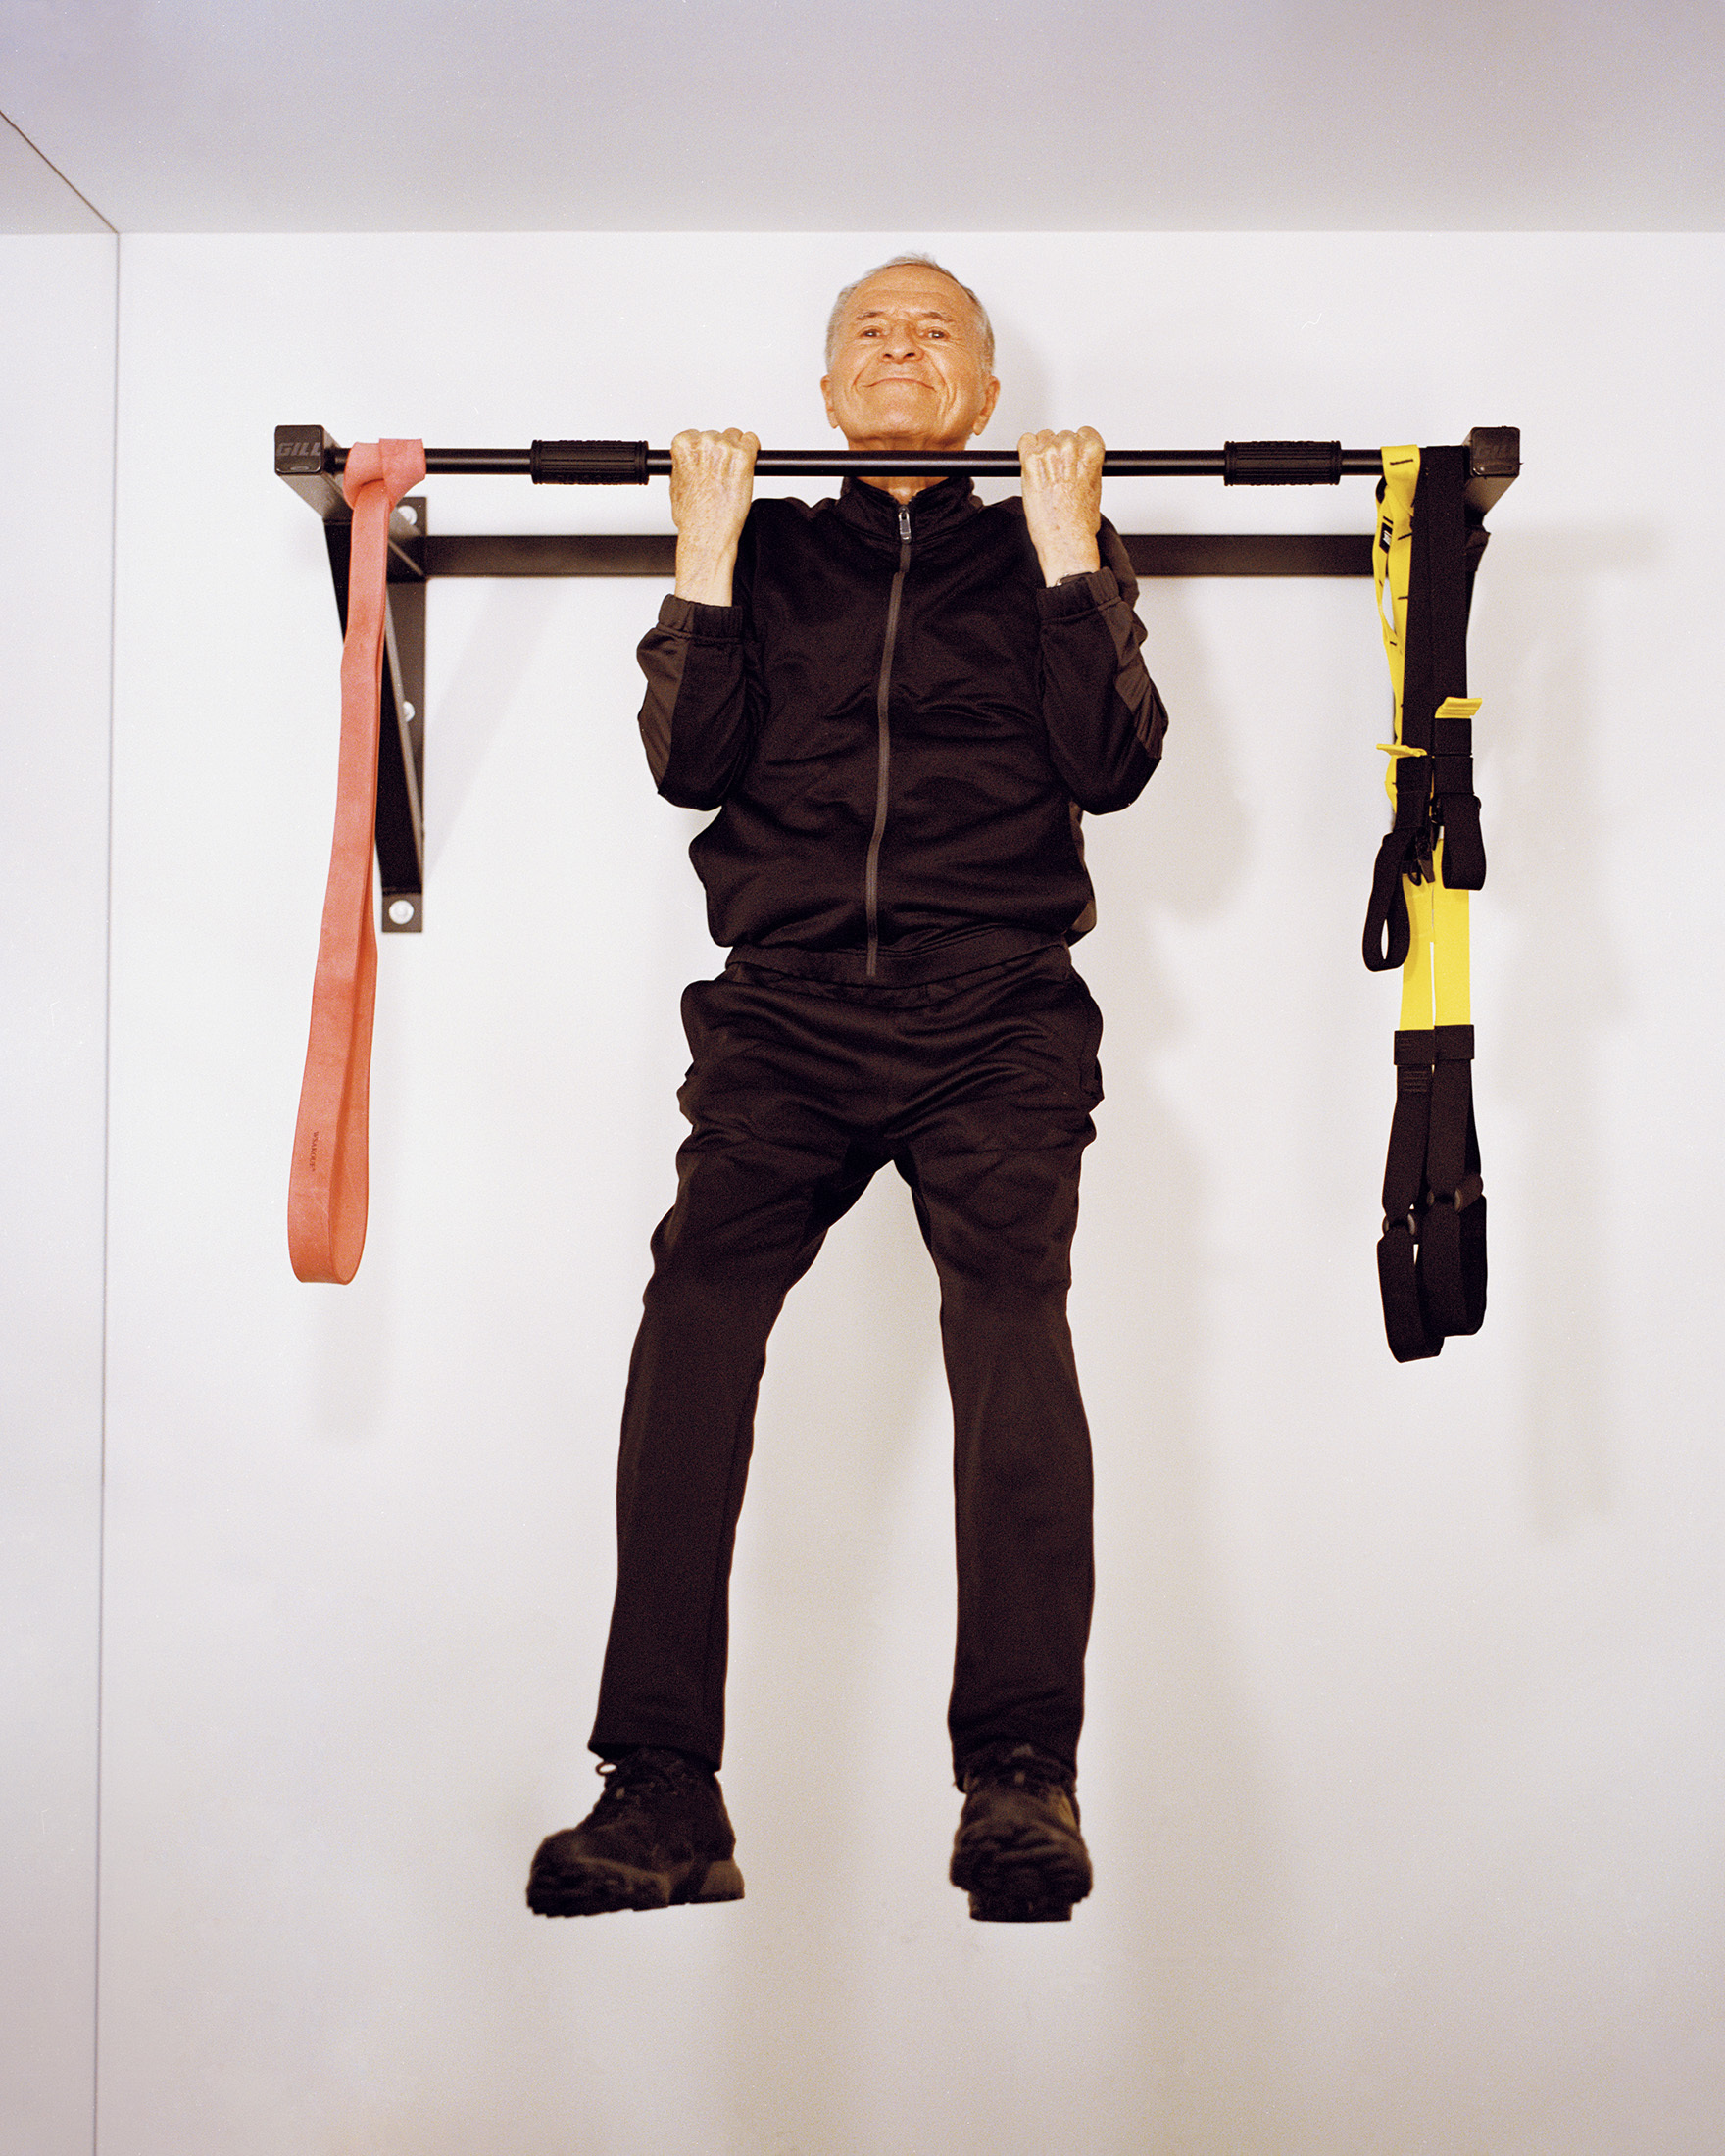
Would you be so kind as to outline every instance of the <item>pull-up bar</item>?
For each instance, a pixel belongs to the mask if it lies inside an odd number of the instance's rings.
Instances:
[[[1345,451],[1339,442],[1246,442],[1225,444],[1221,451],[1129,450],[1105,453],[1104,476],[1220,476],[1229,484],[1334,484],[1345,474],[1374,474],[1382,468],[1378,451]],[[672,471],[671,451],[652,449],[645,441],[535,440],[528,449],[426,449],[427,474],[527,475],[540,484],[642,484]],[[966,449],[957,453],[761,449],[754,466],[759,475],[910,476],[962,472],[973,476],[1015,477],[1021,468],[1016,451]],[[340,473],[345,468],[346,451],[332,447],[319,468]]]
[[[430,531],[426,501],[415,495],[401,503],[389,524],[387,640],[375,827],[385,933],[416,933],[422,927],[423,896],[424,609],[427,585],[442,578],[635,576],[669,579],[675,569],[673,533],[437,534]],[[1138,577],[1175,576],[1369,576],[1373,568],[1370,531],[1299,533],[1121,533]],[[1219,478],[1227,485],[1315,485],[1382,474],[1382,451],[1344,449],[1339,442],[1228,442],[1219,450],[1122,450],[1105,454],[1104,475],[1116,477]],[[670,453],[641,442],[535,441],[527,449],[432,448],[424,452],[427,475],[527,476],[539,485],[642,485],[670,470]],[[345,628],[351,514],[341,487],[349,452],[320,425],[278,425],[274,431],[274,471],[322,520],[338,611]],[[1016,479],[1017,452],[967,449],[960,455],[763,449],[755,462],[758,476],[948,476]],[[1476,428],[1466,436],[1468,509],[1483,515],[1520,472],[1517,428]]]
[[[1473,429],[1463,445],[1348,451],[1338,442],[1227,442],[1220,451],[1116,451],[1104,455],[1104,476],[1222,479],[1226,485],[1336,485],[1345,475],[1378,476],[1372,534],[1121,534],[1136,574],[1372,574],[1395,699],[1389,786],[1396,818],[1378,853],[1362,949],[1368,969],[1404,968],[1402,1019],[1396,1033],[1397,1103],[1383,1187],[1384,1226],[1377,1252],[1387,1339],[1398,1361],[1435,1356],[1447,1338],[1477,1332],[1486,1308],[1486,1213],[1469,1070],[1475,1047],[1467,985],[1467,895],[1484,885],[1486,862],[1473,785],[1472,719],[1480,701],[1467,695],[1466,635],[1474,574],[1487,541],[1483,517],[1520,472],[1517,429]],[[422,474],[527,475],[537,484],[638,485],[671,471],[672,455],[640,442],[537,439],[526,449],[432,449],[399,438],[344,449],[320,426],[275,430],[275,471],[320,516],[344,632],[342,772],[289,1202],[289,1248],[300,1279],[350,1280],[365,1237],[367,1084],[375,962],[370,901],[371,837],[382,878],[384,929],[413,932],[422,924],[424,607],[427,582],[439,576],[671,575],[676,543],[670,534],[432,537],[424,498],[407,493]],[[763,475],[1018,477],[1016,452],[758,451],[754,469]],[[355,620],[347,622],[351,559]]]
[[[1343,476],[1380,476],[1381,451],[1344,448],[1340,442],[1256,441],[1225,443],[1220,450],[1114,450],[1104,454],[1104,477],[1220,477],[1227,485],[1306,485],[1339,483]],[[424,456],[428,475],[529,476],[535,484],[591,485],[643,484],[671,472],[671,451],[652,449],[646,441],[536,440],[527,448],[428,448]],[[974,449],[953,453],[763,449],[756,455],[755,471],[760,476],[917,476],[961,474],[981,478],[1016,478],[1020,469],[1017,451]],[[322,429],[282,427],[276,430],[276,472],[288,480],[341,475],[348,453]],[[1518,468],[1516,429],[1479,429],[1468,437],[1475,480],[1501,479],[1505,486]]]

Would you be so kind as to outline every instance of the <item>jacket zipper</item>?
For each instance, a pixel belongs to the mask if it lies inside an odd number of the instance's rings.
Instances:
[[[898,514],[900,544],[899,564],[892,582],[877,688],[877,798],[874,823],[866,858],[864,884],[864,900],[867,934],[866,974],[872,978],[877,972],[878,943],[878,861],[887,817],[890,760],[889,701],[892,665],[903,585],[911,558],[911,516],[909,505],[901,505]]]

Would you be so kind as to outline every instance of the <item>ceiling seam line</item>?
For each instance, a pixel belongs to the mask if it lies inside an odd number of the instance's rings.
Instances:
[[[120,236],[119,228],[69,178],[10,116],[0,111],[0,118],[38,158],[91,212],[117,240]]]

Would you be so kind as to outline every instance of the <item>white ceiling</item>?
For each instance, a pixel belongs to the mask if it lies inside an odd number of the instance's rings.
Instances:
[[[1725,220],[1725,0],[6,0],[0,46],[0,229],[162,231],[414,230],[1718,229]]]

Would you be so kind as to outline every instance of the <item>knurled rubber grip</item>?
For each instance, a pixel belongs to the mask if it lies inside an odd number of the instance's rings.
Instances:
[[[1224,446],[1223,482],[1228,485],[1274,485],[1338,484],[1343,474],[1342,443],[1285,441],[1228,442]]]
[[[648,444],[644,441],[534,440],[530,452],[530,474],[534,484],[598,485],[648,484]]]

